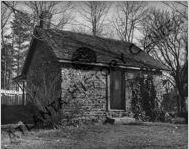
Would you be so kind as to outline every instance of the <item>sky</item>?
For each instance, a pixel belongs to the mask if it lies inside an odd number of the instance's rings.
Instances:
[[[81,8],[80,7],[82,4],[82,2],[78,1],[72,1],[73,5],[75,9],[74,9],[70,12],[74,17],[74,19],[71,24],[69,24],[66,26],[65,26],[64,30],[73,30],[73,28],[77,28],[81,22],[87,25],[87,22],[81,16],[79,12]],[[147,7],[154,7],[158,9],[161,9],[169,11],[172,10],[160,1],[149,1]],[[106,21],[110,20],[116,13],[117,12],[115,6],[116,2],[114,1],[110,2],[110,1],[108,2],[112,3],[111,7],[108,14],[106,18]],[[20,10],[24,10],[26,12],[31,13],[31,10],[23,4],[21,3],[20,2],[17,6],[17,9]],[[52,23],[53,22],[57,23],[56,22],[60,17],[60,13],[59,15],[54,15],[52,19]],[[135,32],[135,37],[139,38],[141,37],[141,33],[138,31]],[[118,38],[115,33],[113,37],[110,38],[118,39]],[[107,31],[108,30],[113,27],[112,26],[108,26],[110,27],[107,27]],[[59,9],[61,9],[61,6],[56,7]],[[138,42],[135,39],[134,43]]]

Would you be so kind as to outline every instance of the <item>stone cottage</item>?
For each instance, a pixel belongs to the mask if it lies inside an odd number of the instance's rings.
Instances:
[[[50,16],[46,15],[46,20],[42,19],[39,26],[36,26],[33,35],[29,50],[27,55],[21,75],[16,78],[17,80],[24,81],[27,94],[27,101],[33,101],[41,106],[47,105],[52,101],[60,97],[65,102],[61,111],[62,117],[63,119],[67,117],[78,118],[85,120],[96,119],[103,119],[104,116],[114,114],[123,115],[130,111],[130,107],[131,91],[129,87],[129,80],[134,80],[134,77],[149,73],[156,75],[161,74],[161,70],[168,70],[164,66],[150,56],[134,44],[111,39],[97,37],[89,35],[67,31],[58,30],[54,29],[50,29],[49,20]]]

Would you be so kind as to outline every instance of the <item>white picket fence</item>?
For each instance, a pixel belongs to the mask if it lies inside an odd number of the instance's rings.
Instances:
[[[22,97],[23,93],[22,91],[9,90],[5,90],[1,89],[1,104],[12,105],[22,105],[24,104],[23,101]]]

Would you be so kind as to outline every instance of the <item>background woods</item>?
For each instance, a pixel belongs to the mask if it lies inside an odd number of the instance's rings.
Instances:
[[[177,108],[178,112],[186,111],[185,104],[185,97],[187,97],[186,86],[184,86],[187,78],[188,48],[188,6],[187,2],[159,2],[155,3],[151,2],[97,2],[57,2],[43,1],[19,2],[3,1],[1,7],[1,55],[1,85],[2,89],[13,89],[12,79],[21,73],[21,70],[28,50],[29,44],[33,35],[33,30],[36,25],[39,25],[41,12],[48,11],[52,14],[51,27],[52,28],[63,30],[68,30],[87,33],[95,36],[115,38],[127,42],[132,42],[139,46],[148,53],[167,67],[170,71],[163,74],[161,81],[163,88],[175,89],[178,91]],[[49,93],[45,87],[41,93]],[[153,7],[157,5],[156,9]],[[43,85],[46,86],[44,81]]]
[[[88,1],[90,2],[81,2],[80,7],[81,7],[81,11],[80,9],[79,12],[82,18],[84,19],[85,23],[78,23],[80,24],[85,28],[89,29],[89,33],[90,33],[95,36],[101,36],[103,35],[103,31],[106,26],[105,21],[106,21],[105,18],[107,17],[109,9],[110,9],[111,3],[109,2],[91,1],[92,2]]]
[[[146,17],[143,21],[143,29],[144,35],[143,44],[144,50],[145,50],[149,53],[156,59],[169,68],[171,71],[170,73],[165,75],[166,79],[164,80],[164,84],[166,84],[166,82],[170,82],[174,88],[177,88],[179,93],[180,99],[179,97],[178,104],[178,111],[182,111],[183,110],[185,106],[184,91],[184,77],[182,73],[183,68],[184,64],[187,64],[188,54],[188,42],[187,31],[188,33],[187,24],[187,20],[188,21],[182,14],[175,12],[175,11],[171,13],[167,11],[162,11],[155,9],[151,9]]]
[[[141,22],[147,13],[147,3],[145,2],[130,1],[127,1],[123,2],[117,2],[116,5],[116,12],[117,12],[112,21],[112,26],[115,28],[117,36],[123,41],[129,42],[133,42],[134,38],[135,38],[136,30],[140,30],[139,29]]]

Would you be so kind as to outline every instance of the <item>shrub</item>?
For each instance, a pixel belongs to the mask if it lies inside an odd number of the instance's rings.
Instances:
[[[188,123],[188,112],[182,112],[180,113],[179,113],[175,116],[180,117],[185,119],[185,123]]]
[[[136,88],[132,87],[132,94],[131,105],[131,109],[134,114],[134,116],[137,120],[138,119],[145,121],[156,121],[158,114],[159,116],[158,111],[155,111],[156,103],[156,93],[155,88],[153,83],[153,79],[151,75],[148,75],[147,78],[141,77],[137,77],[135,80],[136,84]]]
[[[166,120],[165,116],[165,112],[158,108],[159,109],[155,109],[154,112],[154,119],[155,117],[154,121],[156,121],[165,122]]]

